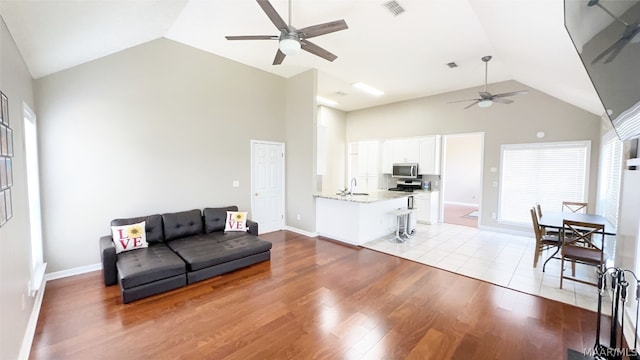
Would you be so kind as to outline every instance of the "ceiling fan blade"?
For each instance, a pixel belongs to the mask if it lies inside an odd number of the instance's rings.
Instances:
[[[302,41],[301,42],[301,48],[306,51],[332,62],[333,61],[337,58],[337,56],[326,50],[306,40]]]
[[[469,105],[464,108],[464,109],[468,109],[479,103],[480,100],[477,100],[475,101]]]
[[[482,99],[467,99],[465,100],[451,101],[447,103],[457,103],[462,102],[475,101],[479,101]]]
[[[316,25],[303,28],[298,30],[301,38],[310,38],[342,30],[348,29],[347,23],[343,20],[339,20]]]
[[[493,98],[497,98],[504,97],[512,96],[521,94],[524,95],[528,94],[528,90],[522,90],[520,91],[516,91],[512,92],[504,93],[493,95]]]
[[[280,31],[289,32],[289,27],[286,23],[273,7],[268,0],[257,0],[258,3],[263,10],[272,22]]]
[[[278,36],[264,35],[247,35],[245,36],[226,36],[224,37],[228,40],[278,40],[279,38]]]
[[[279,49],[278,49],[272,65],[280,65],[283,61],[286,55]]]
[[[491,101],[498,103],[509,104],[513,102],[513,100],[506,99],[497,97],[495,97],[491,99],[493,100]]]

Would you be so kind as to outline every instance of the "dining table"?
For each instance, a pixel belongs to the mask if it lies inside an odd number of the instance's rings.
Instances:
[[[539,225],[547,229],[552,229],[560,233],[564,227],[563,223],[564,219],[581,222],[600,224],[604,225],[604,233],[608,236],[616,236],[616,226],[614,225],[604,217],[596,214],[550,211],[545,211],[543,215],[539,219]],[[560,250],[561,245],[559,237],[558,242],[558,246],[555,251],[550,257],[546,259],[543,265],[543,272],[548,261],[555,257]]]
[[[555,229],[561,231],[563,227],[563,220],[567,219],[568,220],[589,223],[601,224],[604,225],[604,231],[605,235],[616,236],[616,227],[604,217],[596,214],[578,213],[554,211],[546,211],[539,219],[539,225],[543,227]]]

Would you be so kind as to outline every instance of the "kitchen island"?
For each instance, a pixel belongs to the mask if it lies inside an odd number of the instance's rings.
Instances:
[[[396,229],[397,220],[391,211],[401,208],[407,208],[407,198],[411,193],[379,191],[365,195],[316,194],[316,230],[319,235],[343,242],[352,245],[360,245],[365,243],[393,233]]]

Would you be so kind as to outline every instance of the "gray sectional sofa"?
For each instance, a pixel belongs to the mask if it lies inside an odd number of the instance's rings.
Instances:
[[[258,223],[247,220],[248,232],[224,232],[227,211],[238,211],[236,206],[216,208],[205,208],[202,212],[198,209],[180,212],[111,220],[111,226],[131,225],[145,220],[145,229],[148,247],[117,253],[111,235],[101,237],[99,241],[105,286],[119,284],[122,291],[122,300],[126,303],[174,289],[215,276],[270,259],[271,243],[258,238]]]

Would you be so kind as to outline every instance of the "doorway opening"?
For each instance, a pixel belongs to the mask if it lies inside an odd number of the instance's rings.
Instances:
[[[443,135],[442,175],[441,184],[442,208],[441,219],[445,223],[474,227],[478,227],[481,213],[482,175],[482,171],[484,140],[484,133],[470,133],[466,134]]]

